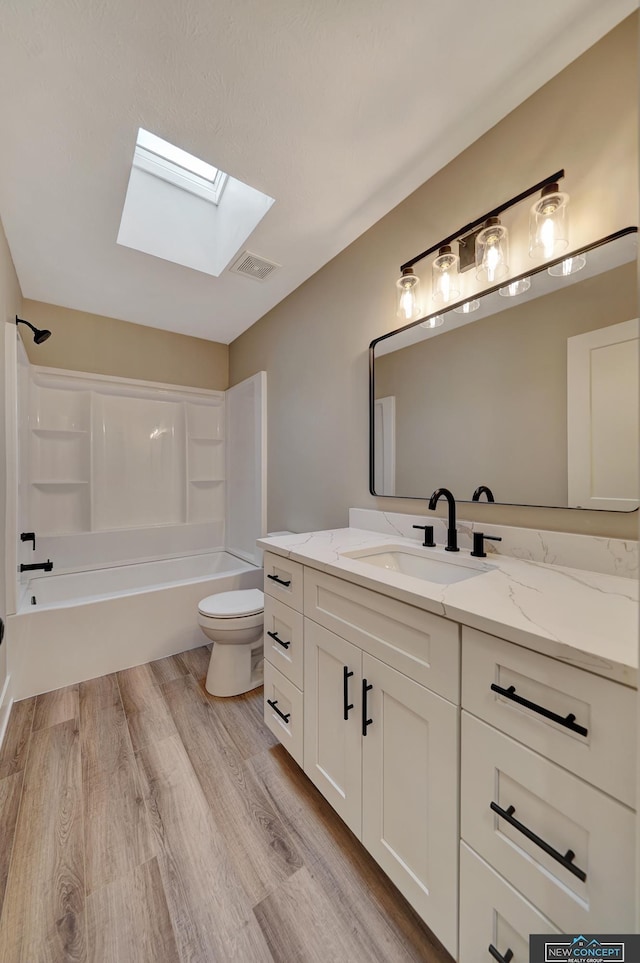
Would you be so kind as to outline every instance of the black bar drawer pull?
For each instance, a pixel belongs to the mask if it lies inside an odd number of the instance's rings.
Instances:
[[[368,713],[367,700],[367,693],[373,688],[373,684],[368,684],[366,677],[362,681],[362,735],[366,737],[368,726],[372,724],[373,720],[367,717]]]
[[[523,824],[514,818],[515,807],[511,804],[506,811],[497,804],[493,800],[490,804],[491,809],[534,843],[584,883],[587,878],[586,872],[573,864],[575,853],[570,849],[563,855],[544,840]]]
[[[491,943],[488,948],[488,951],[493,958],[500,963],[510,963],[513,957],[513,952],[510,948],[506,950],[505,954],[503,956]]]
[[[286,649],[290,648],[291,641],[286,641],[281,640],[276,632],[267,631],[267,635],[273,639]]]
[[[348,712],[353,709],[354,705],[349,703],[348,690],[348,679],[354,675],[354,672],[349,670],[347,666],[343,666],[343,717],[345,721],[348,720]]]
[[[291,713],[284,714],[278,707],[277,704],[277,700],[273,700],[267,699],[267,703],[286,724],[288,724]]]
[[[565,718],[544,707],[530,701],[516,694],[515,686],[512,685],[505,689],[492,682],[491,690],[518,704],[523,706],[585,737],[588,735],[588,729],[580,725],[575,722],[576,717],[573,713],[569,713]]]
[[[289,587],[291,584],[291,580],[281,580],[278,576],[269,574],[268,573],[267,578],[285,587]]]

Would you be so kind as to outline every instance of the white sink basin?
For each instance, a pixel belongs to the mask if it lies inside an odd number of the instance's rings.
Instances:
[[[481,575],[489,571],[492,567],[465,554],[461,556],[457,553],[446,553],[442,550],[432,550],[390,544],[376,547],[341,553],[343,557],[377,567],[441,584],[451,584]]]

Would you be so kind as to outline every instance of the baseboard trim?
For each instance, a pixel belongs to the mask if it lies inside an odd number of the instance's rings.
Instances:
[[[1,749],[6,731],[13,702],[13,700],[10,696],[10,676],[7,676],[0,697],[0,747]]]

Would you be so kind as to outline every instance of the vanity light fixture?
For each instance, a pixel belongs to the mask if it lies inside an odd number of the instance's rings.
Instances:
[[[564,170],[560,170],[459,229],[454,233],[401,265],[401,276],[397,281],[397,316],[406,324],[417,321],[421,312],[419,281],[414,269],[416,264],[430,255],[436,255],[432,265],[432,298],[438,304],[445,305],[460,298],[460,275],[475,266],[477,279],[491,286],[508,276],[509,271],[509,231],[500,219],[500,215],[522,201],[538,193],[539,197],[531,209],[531,216],[536,228],[535,238],[540,238],[542,257],[550,258],[548,251],[564,250],[568,243],[567,216],[568,195],[558,190],[559,183],[564,177]],[[472,298],[453,309],[458,313],[468,314],[477,309],[477,299]],[[534,242],[534,234],[530,233],[530,254],[536,255],[538,241]],[[525,290],[523,281],[518,289],[507,291],[504,296],[513,296]],[[458,254],[452,249],[452,243],[458,243]],[[425,328],[438,326],[432,323],[424,323]]]
[[[569,241],[568,228],[568,212],[569,194],[560,191],[557,182],[552,182],[545,185],[542,190],[540,199],[533,204],[530,210],[529,223],[529,253],[531,257],[549,259],[560,255],[568,246]]]
[[[531,288],[531,280],[527,277],[515,281],[499,289],[499,295],[503,297],[515,297],[525,293]]]
[[[432,299],[439,304],[444,304],[457,299],[460,295],[459,272],[460,258],[453,253],[450,245],[446,244],[439,248],[438,255],[434,260],[432,266]]]
[[[453,309],[455,313],[463,314],[467,314],[472,313],[479,309],[480,305],[480,299],[472,299]]]
[[[549,276],[565,277],[574,274],[583,269],[586,265],[586,256],[581,254],[565,259],[561,262],[552,266],[547,269]]]
[[[420,326],[426,329],[431,329],[442,326],[444,323],[445,319],[443,315],[435,315],[421,322],[420,321]]]
[[[421,299],[420,280],[414,273],[412,267],[410,266],[402,269],[402,273],[400,277],[396,282],[397,292],[397,303],[396,316],[406,323],[411,321],[420,316],[422,310]]]

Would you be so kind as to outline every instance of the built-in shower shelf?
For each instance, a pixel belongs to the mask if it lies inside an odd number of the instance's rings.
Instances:
[[[68,479],[64,480],[58,479],[60,480],[33,480],[31,484],[38,487],[69,486],[89,485],[88,480],[74,479]]]
[[[196,479],[190,479],[190,483],[196,485],[211,485],[222,484],[224,481],[224,479],[218,478],[198,478]]]
[[[87,435],[89,431],[78,429],[54,428],[31,428],[32,432],[39,437],[58,437],[62,438],[68,436],[76,436]]]

